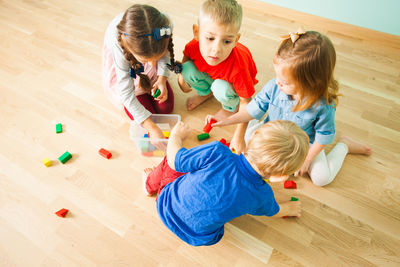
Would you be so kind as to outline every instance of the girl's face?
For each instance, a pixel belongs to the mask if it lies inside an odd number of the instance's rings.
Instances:
[[[298,87],[294,78],[291,72],[289,65],[284,62],[278,58],[275,57],[273,61],[274,71],[275,69],[276,75],[276,83],[281,91],[287,95],[289,95],[296,99],[298,98],[298,92],[297,87]]]
[[[151,66],[155,66],[157,65],[157,61],[161,59],[165,54],[166,53],[159,55],[151,57],[144,57],[137,55],[133,54],[137,60],[143,64],[147,63],[151,65]]]

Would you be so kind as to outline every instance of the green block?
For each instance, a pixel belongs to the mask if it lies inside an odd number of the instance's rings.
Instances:
[[[161,93],[162,92],[158,89],[157,89],[154,94],[153,97],[153,98],[157,98]]]
[[[63,155],[58,158],[62,164],[65,164],[68,160],[72,158],[72,156],[67,150]]]
[[[291,197],[291,201],[298,201],[299,199],[295,197]]]
[[[199,141],[201,141],[209,138],[211,136],[207,133],[203,133],[197,136],[197,137]]]
[[[56,125],[56,133],[61,133],[62,131],[62,125],[63,124],[59,123],[57,124]]]

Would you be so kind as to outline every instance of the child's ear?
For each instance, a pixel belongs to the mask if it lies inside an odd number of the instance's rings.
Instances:
[[[270,176],[269,180],[271,181],[269,182],[281,182],[286,181],[289,177],[289,175],[284,175],[282,176]]]
[[[197,40],[198,42],[199,38],[199,26],[197,24],[193,24],[193,33],[195,40]]]
[[[239,40],[241,36],[240,32],[239,34],[238,32],[235,42],[235,46]]]

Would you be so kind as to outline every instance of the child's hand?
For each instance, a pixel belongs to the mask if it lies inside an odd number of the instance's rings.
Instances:
[[[210,126],[214,127],[219,127],[227,125],[226,120],[221,119],[217,116],[213,115],[207,115],[205,119],[205,124],[206,124],[212,120],[217,121]]]
[[[175,126],[171,131],[170,135],[170,139],[174,137],[176,137],[182,140],[183,140],[190,134],[191,130],[191,129],[189,126],[182,122],[180,122],[175,125]]]
[[[234,135],[230,143],[230,149],[235,151],[235,153],[239,155],[245,150],[246,146],[244,139],[244,138],[237,137],[237,135]]]
[[[306,159],[301,168],[297,171],[296,171],[294,175],[297,177],[298,176],[303,176],[308,173],[309,173],[310,166],[312,162],[307,159]]]
[[[153,87],[151,90],[151,95],[154,95],[157,89],[159,89],[161,93],[158,97],[154,98],[161,103],[165,102],[168,98],[168,92],[166,83],[167,79],[165,76],[158,76],[158,78]]]
[[[278,217],[291,216],[295,216],[300,217],[301,215],[301,201],[289,201],[278,205],[280,206],[280,211],[275,215],[274,216]]]
[[[149,130],[149,131],[151,138],[151,143],[158,149],[166,152],[167,142],[160,142],[153,139],[165,139],[163,133],[160,128],[156,127],[153,128]]]

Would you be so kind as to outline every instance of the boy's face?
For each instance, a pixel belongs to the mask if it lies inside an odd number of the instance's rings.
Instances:
[[[205,61],[211,66],[215,66],[222,62],[228,58],[232,50],[236,45],[240,37],[237,27],[234,25],[226,25],[218,23],[213,20],[207,16],[203,16],[200,20],[199,25],[193,25],[193,31],[195,39],[199,41],[199,45],[201,54]]]

